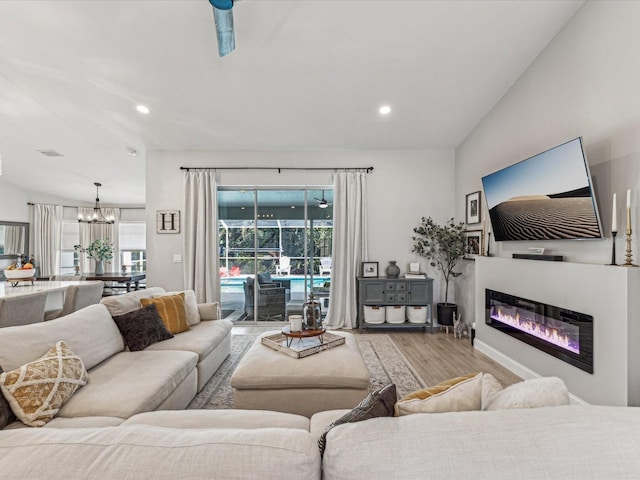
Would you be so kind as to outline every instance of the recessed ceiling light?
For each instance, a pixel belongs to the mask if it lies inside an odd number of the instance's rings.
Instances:
[[[143,105],[137,105],[136,108],[137,111],[142,114],[146,115],[150,113],[150,109],[147,106]]]
[[[379,108],[379,113],[382,115],[388,115],[391,111],[391,107],[387,105],[384,105]]]

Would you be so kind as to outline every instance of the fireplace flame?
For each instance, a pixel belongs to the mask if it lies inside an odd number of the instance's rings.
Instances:
[[[578,341],[573,339],[570,335],[564,333],[558,328],[545,325],[530,318],[523,318],[517,310],[514,316],[511,312],[512,308],[503,308],[496,306],[493,311],[491,318],[505,324],[531,335],[568,350],[577,354],[581,353],[580,352]]]

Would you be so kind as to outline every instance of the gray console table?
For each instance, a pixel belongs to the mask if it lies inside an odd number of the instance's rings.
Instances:
[[[358,277],[357,281],[358,291],[358,324],[360,328],[381,329],[408,329],[423,328],[432,332],[433,326],[433,315],[432,311],[433,295],[433,278],[408,278],[370,278]],[[427,323],[411,323],[407,321],[403,323],[396,323],[369,324],[364,321],[364,305],[375,306],[391,306],[395,305],[414,306],[427,306]]]

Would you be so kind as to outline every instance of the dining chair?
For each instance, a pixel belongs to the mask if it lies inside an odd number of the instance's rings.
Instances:
[[[82,275],[62,274],[54,274],[56,275],[51,275],[49,278],[50,281],[82,281],[86,280],[86,275]]]
[[[66,290],[62,309],[45,313],[45,321],[53,320],[60,317],[64,316],[91,305],[99,303],[103,295],[104,282],[100,281],[93,281],[82,284],[69,286]]]
[[[0,327],[7,327],[25,325],[44,321],[45,306],[47,298],[47,291],[37,292],[22,295],[7,297],[0,299]]]

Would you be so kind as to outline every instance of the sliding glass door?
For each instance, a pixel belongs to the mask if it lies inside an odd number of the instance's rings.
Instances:
[[[288,314],[302,314],[302,304],[312,292],[320,298],[325,313],[329,300],[328,295],[331,276],[331,256],[333,225],[332,191],[319,189],[220,188],[218,192],[220,254],[221,298],[222,309],[228,311],[231,320],[245,324],[286,321]]]

